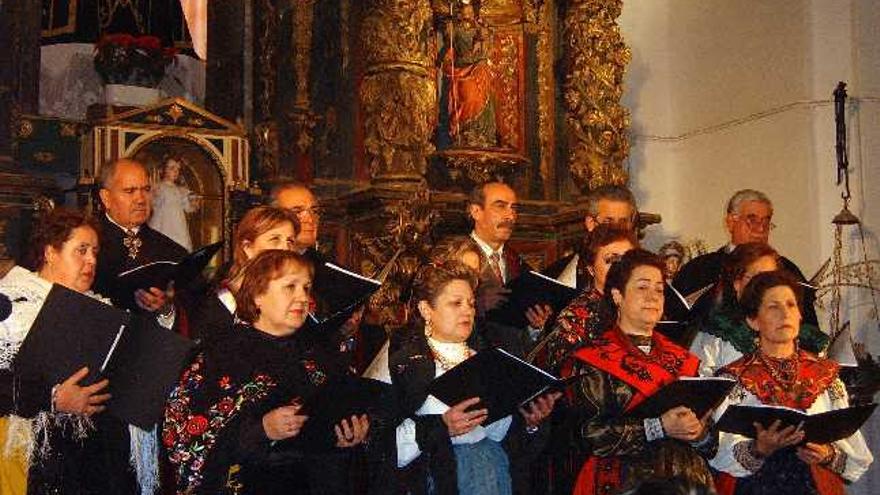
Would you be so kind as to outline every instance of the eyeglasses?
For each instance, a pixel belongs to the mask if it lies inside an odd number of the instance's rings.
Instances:
[[[297,218],[302,219],[307,216],[311,216],[313,218],[320,218],[324,212],[324,208],[319,206],[313,206],[308,208],[300,207],[296,207],[290,208],[290,212],[294,214]]]
[[[603,257],[603,262],[608,265],[620,261],[623,255],[621,254],[608,254]]]
[[[761,229],[773,230],[776,228],[776,224],[772,223],[770,217],[765,217],[761,218],[753,214],[751,214],[744,217],[739,215],[735,215],[747,224],[749,228],[754,230]]]

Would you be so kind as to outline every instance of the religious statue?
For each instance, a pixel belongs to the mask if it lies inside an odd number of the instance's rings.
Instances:
[[[175,156],[166,156],[159,167],[159,179],[156,183],[153,190],[153,212],[148,224],[154,229],[160,232],[182,246],[188,251],[192,251],[193,246],[186,215],[196,211],[199,207],[198,197],[187,187],[181,173],[183,159]]]
[[[491,44],[490,31],[479,17],[478,7],[465,0],[458,5],[457,15],[445,24],[442,47],[438,57],[443,77],[442,88],[446,115],[441,115],[441,134],[444,130],[449,136],[441,136],[441,141],[449,140],[450,145],[458,147],[490,148],[498,145],[493,88],[493,74],[490,66],[489,51]]]

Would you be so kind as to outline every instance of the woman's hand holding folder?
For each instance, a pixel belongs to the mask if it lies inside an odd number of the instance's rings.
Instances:
[[[795,426],[791,425],[781,429],[781,422],[777,419],[766,429],[759,423],[753,423],[756,431],[755,447],[756,453],[763,457],[768,457],[777,450],[801,443],[804,439],[804,432],[801,428],[801,425]]]
[[[442,415],[442,419],[447,426],[450,436],[456,436],[468,433],[475,428],[483,423],[488,418],[488,409],[479,409],[471,411],[467,411],[467,409],[479,403],[480,397],[473,397],[457,403]]]
[[[109,386],[109,379],[104,379],[85,387],[80,386],[79,382],[87,376],[89,372],[88,367],[82,367],[62,383],[53,388],[52,403],[55,411],[85,416],[89,416],[102,412],[107,407],[103,405],[112,395],[108,393],[101,393]]]
[[[705,425],[694,413],[690,408],[683,406],[679,406],[668,410],[660,417],[664,432],[667,437],[673,438],[686,441],[694,441],[702,437],[705,429]]]

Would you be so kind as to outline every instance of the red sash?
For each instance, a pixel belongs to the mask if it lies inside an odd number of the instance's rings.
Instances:
[[[657,332],[652,333],[651,353],[646,354],[633,345],[629,339],[616,327],[593,340],[572,355],[579,360],[622,381],[636,390],[625,410],[629,411],[662,387],[676,380],[678,376],[695,376],[698,369],[699,359]],[[615,492],[621,486],[623,466],[619,457],[599,458],[591,455],[584,464],[577,478],[573,495],[595,495]]]

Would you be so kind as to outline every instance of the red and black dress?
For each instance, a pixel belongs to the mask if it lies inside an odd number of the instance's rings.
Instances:
[[[570,405],[566,427],[571,449],[581,455],[582,462],[574,484],[574,495],[613,494],[630,489],[648,479],[678,477],[693,485],[712,486],[712,477],[705,459],[715,454],[716,438],[709,434],[699,442],[689,443],[665,437],[659,418],[639,419],[627,416],[627,412],[665,385],[682,376],[695,376],[698,366],[698,359],[657,332],[650,337],[626,335],[617,327],[591,340],[573,354],[569,376],[583,375],[569,392]]]

